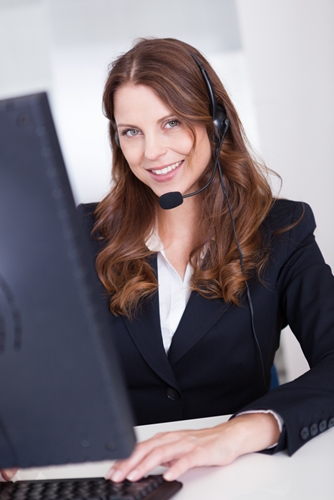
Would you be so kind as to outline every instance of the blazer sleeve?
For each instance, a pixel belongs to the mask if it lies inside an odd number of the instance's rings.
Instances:
[[[277,387],[240,411],[271,409],[283,418],[284,426],[278,445],[274,449],[265,451],[271,453],[287,448],[288,454],[292,454],[308,441],[319,434],[334,426],[334,279],[330,267],[325,263],[322,255],[315,241],[314,232],[316,226],[312,211],[308,205],[304,204],[304,213],[299,223],[289,230],[276,237],[276,241],[271,259],[271,267],[278,269],[276,277],[276,289],[279,299],[283,326],[288,325],[298,340],[311,369],[295,380]],[[291,221],[300,219],[302,204],[294,203],[294,214]]]

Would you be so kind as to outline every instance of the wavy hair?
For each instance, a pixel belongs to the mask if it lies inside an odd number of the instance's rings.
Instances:
[[[214,130],[210,110],[210,101],[206,84],[192,54],[202,63],[211,81],[217,103],[225,108],[230,124],[220,155],[224,181],[244,262],[244,273],[241,268],[239,252],[234,234],[229,210],[217,174],[210,186],[197,196],[201,198],[201,214],[198,223],[199,242],[189,256],[194,269],[191,284],[191,289],[208,298],[221,298],[225,301],[240,304],[240,298],[245,288],[245,281],[255,274],[259,277],[268,257],[268,251],[261,242],[260,227],[273,203],[272,191],[268,179],[268,169],[257,161],[251,153],[238,115],[225,89],[217,75],[207,61],[196,49],[181,41],[168,39],[140,39],[131,50],[118,58],[110,67],[103,95],[104,112],[109,121],[109,131],[113,156],[112,165],[112,187],[108,195],[99,203],[95,213],[96,221],[94,232],[104,239],[104,247],[97,257],[96,266],[100,278],[110,296],[110,308],[113,313],[133,316],[142,303],[157,290],[158,285],[156,276],[149,263],[151,253],[144,243],[154,228],[158,209],[158,199],[152,190],[135,177],[115,139],[114,106],[114,96],[116,89],[126,84],[149,86],[180,121],[192,131],[195,143],[194,124],[205,125],[209,137],[213,137]],[[211,176],[216,147],[212,141],[212,158],[199,180],[199,185],[203,187]]]

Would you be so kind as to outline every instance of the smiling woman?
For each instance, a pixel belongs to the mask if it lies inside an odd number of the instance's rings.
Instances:
[[[181,190],[184,194],[197,188],[199,179],[208,165],[211,158],[211,145],[204,125],[194,125],[194,131],[196,142],[194,146],[194,138],[189,128],[173,115],[170,110],[153,91],[150,87],[142,85],[124,85],[115,92],[114,101],[114,119],[120,139],[120,146],[127,162],[133,174],[152,190],[158,197],[169,191]]]
[[[98,256],[97,265],[100,278],[110,294],[110,307],[113,312],[130,316],[144,300],[157,290],[158,283],[146,258],[153,252],[144,244],[156,227],[167,254],[183,277],[190,260],[193,269],[192,288],[202,295],[238,303],[248,274],[259,270],[267,258],[264,248],[260,249],[258,229],[272,205],[272,194],[262,167],[253,160],[245,144],[242,127],[235,109],[218,77],[196,49],[182,42],[169,40],[144,40],[113,64],[105,87],[104,98],[105,115],[110,119],[110,135],[113,151],[113,174],[114,188],[97,209],[97,228],[104,236],[107,225],[108,243]],[[231,123],[220,157],[223,164],[226,189],[233,209],[233,215],[244,257],[244,274],[240,268],[238,247],[232,231],[229,207],[223,200],[219,177],[215,176],[209,188],[195,198],[188,198],[182,206],[168,213],[159,209],[158,198],[167,192],[177,191],[185,195],[190,191],[205,186],[210,179],[216,154],[215,127],[212,120],[210,94],[194,57],[204,63],[213,86],[215,98],[226,110]],[[205,264],[201,256],[204,245],[208,250]],[[228,239],[221,229],[222,225],[230,235]]]
[[[334,374],[334,279],[318,248],[313,235],[315,223],[311,209],[305,204],[274,198],[267,179],[267,169],[252,157],[236,111],[223,85],[207,61],[195,48],[175,39],[143,39],[111,65],[103,97],[104,109],[108,120],[113,157],[112,174],[113,184],[109,194],[100,203],[81,206],[84,222],[91,237],[92,253],[110,312],[111,327],[119,348],[137,422],[143,424],[228,414],[234,414],[230,421],[211,429],[161,434],[139,445],[130,459],[114,465],[109,476],[117,482],[125,477],[136,480],[159,464],[170,464],[165,477],[172,480],[191,467],[202,465],[226,465],[242,454],[262,450],[271,453],[287,448],[290,455],[311,438],[334,424],[334,391],[332,382]],[[280,339],[280,332],[289,323],[302,348],[312,369],[297,380],[269,391],[272,364]],[[159,203],[159,197],[172,192],[180,193],[183,204],[166,211]],[[219,112],[226,126],[221,128],[217,119]]]

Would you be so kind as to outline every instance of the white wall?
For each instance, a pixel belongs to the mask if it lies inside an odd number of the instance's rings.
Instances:
[[[33,91],[40,91],[51,86],[51,76],[47,36],[48,25],[45,21],[45,13],[41,0],[0,0],[0,97],[9,97]]]
[[[334,158],[333,153],[334,117],[334,0],[237,0],[243,45],[252,89],[261,144],[261,153],[269,165],[282,176],[284,182],[281,195],[290,198],[310,202],[318,220],[318,228],[317,235],[326,258],[334,266],[334,230],[332,230],[332,215],[334,211],[334,199],[332,186],[334,178]]]
[[[318,225],[316,237],[327,261],[334,270],[334,232],[333,225],[334,203],[333,189],[334,173],[333,139],[334,133],[334,0],[237,0],[241,34],[254,104],[260,141],[260,153],[269,166],[283,177],[281,196],[310,203],[314,211]],[[285,355],[288,379],[292,379],[307,369],[307,365],[300,352],[299,345],[288,330],[283,335],[283,351]]]
[[[0,56],[0,63],[8,75],[5,85],[0,82],[0,96],[29,92],[43,88],[49,91],[52,100],[53,110],[74,193],[78,202],[99,201],[108,190],[110,182],[110,155],[106,128],[107,124],[101,112],[101,97],[108,64],[120,53],[130,48],[134,39],[141,36],[166,36],[177,37],[195,45],[210,58],[230,91],[252,140],[256,145],[258,140],[243,53],[240,49],[240,37],[234,0],[209,0],[205,3],[191,0],[171,0],[167,3],[149,0],[139,3],[133,0],[25,0],[0,0],[0,46],[7,47]],[[31,80],[21,68],[30,65],[36,80]]]

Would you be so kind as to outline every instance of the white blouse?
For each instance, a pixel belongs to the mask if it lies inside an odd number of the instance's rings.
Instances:
[[[192,266],[188,263],[183,280],[167,258],[161,240],[156,232],[151,235],[146,244],[149,250],[157,252],[157,268],[159,288],[159,307],[161,327],[162,337],[164,347],[167,354],[171,344],[173,336],[178,326],[185,309],[191,293],[190,282],[192,275]]]

